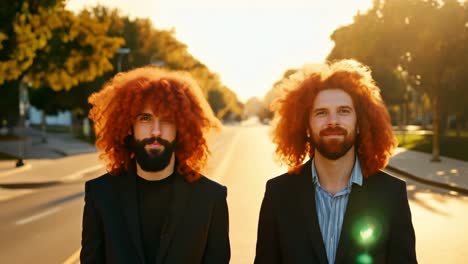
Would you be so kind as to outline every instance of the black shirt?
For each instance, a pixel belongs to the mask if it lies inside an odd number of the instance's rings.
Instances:
[[[158,252],[159,252],[160,238],[162,230],[169,212],[170,205],[172,198],[174,175],[174,173],[168,177],[161,180],[149,181],[137,176],[137,186],[138,204],[140,224],[140,229],[146,263],[155,263]]]

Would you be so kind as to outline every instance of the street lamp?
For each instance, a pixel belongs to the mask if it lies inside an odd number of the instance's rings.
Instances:
[[[26,112],[29,107],[28,87],[27,86],[25,79],[25,77],[23,77],[19,85],[19,108],[20,120],[19,125],[20,131],[20,135],[22,135],[25,140],[26,136],[24,132],[25,128],[25,116]],[[16,163],[16,167],[20,167],[24,165],[24,160],[23,162],[25,151],[25,144],[23,140],[19,140],[18,153],[18,159]]]
[[[129,48],[120,48],[117,50],[117,54],[119,54],[118,62],[118,66],[117,68],[118,72],[121,72],[122,68],[122,59],[123,55],[127,54],[131,51],[130,50]]]

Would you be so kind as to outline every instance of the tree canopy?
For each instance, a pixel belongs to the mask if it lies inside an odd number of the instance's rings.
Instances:
[[[431,102],[434,137],[433,146],[433,160],[439,160],[439,145],[438,141],[441,116],[450,113],[466,113],[468,99],[465,79],[468,74],[468,48],[466,44],[468,40],[468,4],[453,0],[438,1],[434,0],[393,0],[379,1],[375,0],[372,8],[366,13],[356,15],[352,24],[337,29],[331,36],[336,45],[328,56],[329,60],[352,58],[356,59],[370,66],[381,89],[384,98],[388,104],[398,103],[404,101],[405,95],[405,87],[409,86],[420,91],[422,95],[427,95]]]

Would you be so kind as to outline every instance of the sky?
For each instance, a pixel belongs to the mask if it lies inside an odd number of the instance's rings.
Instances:
[[[237,94],[239,100],[245,102],[252,97],[262,98],[287,69],[301,67],[304,63],[322,63],[333,47],[330,35],[336,28],[351,23],[354,15],[360,10],[364,12],[371,7],[373,0],[204,0],[68,0],[67,7],[76,12],[87,6],[93,6],[99,3],[106,6],[119,8],[123,14],[132,17],[146,17],[151,19],[157,29],[175,29],[177,39],[188,45],[188,51],[196,58],[208,66],[211,71],[217,73],[224,84]]]

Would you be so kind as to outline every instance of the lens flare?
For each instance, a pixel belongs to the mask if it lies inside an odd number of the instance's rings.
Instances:
[[[373,263],[373,259],[369,254],[365,253],[360,255],[356,258],[356,263],[361,264],[371,264]]]
[[[365,241],[371,239],[373,235],[374,231],[373,227],[366,227],[368,228],[363,228],[360,232],[360,236],[362,241]]]
[[[354,240],[364,248],[368,249],[373,247],[381,236],[382,230],[380,223],[375,217],[366,216],[361,218],[354,223],[352,231]]]

